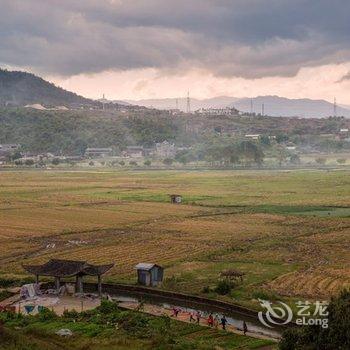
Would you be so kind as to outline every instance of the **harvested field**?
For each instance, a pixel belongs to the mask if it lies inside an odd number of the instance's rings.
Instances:
[[[109,281],[135,282],[133,266],[140,261],[160,263],[166,267],[166,278],[164,288],[199,294],[203,293],[203,287],[215,288],[222,270],[232,268],[246,273],[243,283],[235,287],[230,296],[220,297],[247,305],[256,305],[256,293],[266,293],[283,298],[302,296],[313,297],[328,297],[349,285],[350,261],[350,174],[346,171],[288,171],[278,172],[258,171],[147,171],[8,171],[0,173],[0,237],[1,241],[0,270],[1,275],[24,275],[21,263],[46,262],[50,257],[87,260],[92,263],[106,263],[112,261],[117,264],[105,278]],[[171,192],[183,194],[184,204],[170,205],[168,196]]]

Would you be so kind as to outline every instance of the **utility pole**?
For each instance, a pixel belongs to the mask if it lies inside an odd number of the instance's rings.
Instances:
[[[191,112],[190,101],[190,95],[188,90],[187,99],[187,105],[186,112],[189,113]]]
[[[253,99],[251,99],[250,104],[250,114],[253,114]]]

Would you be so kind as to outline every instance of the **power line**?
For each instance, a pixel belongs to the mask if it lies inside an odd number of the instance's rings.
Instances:
[[[191,112],[190,101],[190,94],[188,90],[187,99],[187,105],[186,112],[189,113]]]

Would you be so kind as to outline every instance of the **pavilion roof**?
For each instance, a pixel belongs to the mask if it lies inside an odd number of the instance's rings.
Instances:
[[[242,272],[237,270],[231,269],[230,270],[226,270],[221,273],[221,276],[224,277],[241,277],[245,275],[246,274]]]
[[[28,272],[35,275],[45,276],[62,277],[69,277],[74,276],[79,274],[95,276],[101,275],[105,273],[114,266],[114,264],[100,265],[94,265],[90,264],[85,261],[64,260],[56,259],[52,259],[44,264],[40,265],[23,265],[23,268]]]

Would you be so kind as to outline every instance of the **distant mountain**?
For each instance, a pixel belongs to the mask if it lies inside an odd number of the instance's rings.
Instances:
[[[97,103],[95,101],[87,99],[74,93],[65,90],[50,83],[39,77],[29,73],[17,71],[0,70],[0,105],[7,105],[20,106],[31,105],[54,106],[59,106],[86,105]]]
[[[164,99],[155,99],[133,100],[126,100],[129,104],[143,106],[150,108],[163,109],[175,109],[177,108],[185,112],[187,108],[187,98],[166,98]],[[238,100],[237,98],[224,96],[212,98],[206,99],[200,99],[190,98],[190,107],[192,111],[197,110],[201,108],[224,108],[234,102]]]
[[[262,113],[262,105],[264,105],[264,114],[271,116],[279,116],[294,117],[294,116],[307,118],[316,117],[316,118],[333,116],[334,112],[334,104],[323,100],[299,99],[291,99],[275,96],[260,96],[252,99],[248,98],[242,98],[229,105],[233,106],[239,110],[245,112],[251,112],[251,102],[253,105],[253,112],[258,113]],[[350,117],[350,110],[339,106],[337,108],[337,115],[340,116]]]
[[[264,114],[271,116],[300,117],[310,118],[314,117],[318,118],[332,116],[334,111],[333,104],[324,100],[298,99],[291,99],[275,96],[261,96],[253,98],[239,98],[223,96],[213,98],[200,100],[191,98],[191,110],[194,111],[203,108],[217,108],[234,107],[243,112],[250,112],[252,103],[254,112],[258,114],[262,112],[262,106],[264,103]],[[185,112],[187,103],[186,98],[170,98],[166,99],[126,100],[131,104],[160,109],[171,109],[176,108],[176,99],[178,102],[178,108]],[[350,108],[345,108],[345,106],[338,106],[337,111],[338,116],[350,117]]]

